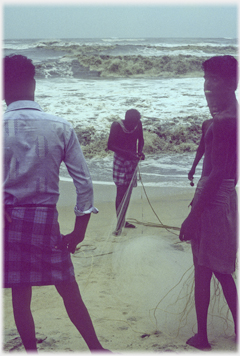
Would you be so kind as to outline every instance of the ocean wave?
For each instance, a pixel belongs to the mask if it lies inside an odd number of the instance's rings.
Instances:
[[[150,49],[153,48],[164,51],[168,51],[171,50],[172,52],[182,50],[186,55],[190,49],[191,53],[192,51],[196,51],[196,52],[200,51],[207,54],[207,53],[211,52],[212,53],[214,51],[219,54],[225,54],[222,52],[232,53],[236,54],[238,49],[238,44],[215,43],[205,42],[201,42],[197,43],[180,43],[182,44],[174,43],[168,43],[170,44],[165,43],[161,43],[153,45],[149,44],[150,45],[139,45],[142,47],[146,47]]]
[[[147,78],[174,77],[198,77],[202,76],[202,71],[201,66],[203,61],[207,59],[208,57],[187,56],[181,55],[176,56],[144,57],[140,55],[138,56],[116,56],[102,55],[98,56],[94,55],[78,55],[74,56],[64,56],[62,59],[54,61],[44,61],[40,63],[36,63],[36,77],[39,78],[64,77],[85,78],[89,77],[114,78],[127,78],[131,77],[138,78],[149,77]]]
[[[36,48],[58,53],[63,53],[62,57],[55,60],[49,60],[41,61],[37,66],[37,75],[42,78],[57,77],[70,77],[81,78],[94,77],[109,78],[148,77],[152,78],[165,77],[194,77],[202,76],[201,64],[205,60],[214,55],[221,55],[228,54],[237,55],[237,46],[233,45],[211,44],[207,43],[187,44],[164,44],[160,45],[146,44],[135,44],[130,41],[121,45],[115,41],[107,43],[79,43],[72,41],[49,40],[36,42]]]
[[[113,37],[111,38],[103,38],[102,41],[105,42],[115,42],[113,43],[121,42],[119,43],[126,42],[134,42],[134,43],[146,41],[146,39],[142,38],[123,38]]]
[[[160,124],[160,120],[158,118],[142,117],[144,139],[145,143],[143,152],[147,155],[162,153],[178,153],[195,152],[199,144],[202,132],[202,123],[206,118],[206,116],[196,116],[174,117],[169,122]],[[76,125],[75,130],[84,154],[86,158],[105,157],[113,153],[107,149],[107,143],[109,135],[109,132],[96,130],[94,126],[90,126],[83,128],[82,125]]]
[[[138,55],[136,54],[148,55],[146,54],[159,56],[177,54],[188,55],[200,55],[217,54],[221,55],[226,54],[237,55],[238,48],[237,44],[209,43],[180,44],[172,43],[171,44],[163,43],[154,44],[148,43],[141,44],[135,40],[125,39],[123,43],[113,40],[106,40],[102,43],[94,43],[90,42],[80,43],[72,41],[53,40],[41,41],[35,43],[36,48],[40,49],[42,48],[54,51],[66,51],[72,55],[89,55],[93,53],[96,55],[106,54],[108,55],[121,54]]]
[[[53,51],[61,51],[65,52],[67,49],[70,52],[77,50],[87,55],[93,52],[93,51],[101,55],[103,51],[108,51],[109,56],[114,53],[110,52],[117,50],[123,54],[126,52],[127,46],[132,55],[150,53],[150,55],[162,55],[170,53],[168,52],[195,55],[198,53],[203,54],[214,53],[223,54],[226,52],[229,54],[237,54],[238,44],[237,40],[215,39],[182,39],[150,38],[146,39],[142,38],[114,38],[84,39],[55,39],[57,38],[49,39],[35,40],[31,39],[21,40],[5,40],[3,44],[5,49],[31,49],[35,48],[39,50],[46,49]]]
[[[237,56],[238,44],[233,41],[206,39],[193,40],[181,39],[131,39],[110,38],[106,39],[53,39],[45,40],[5,41],[5,51],[10,52],[11,48],[17,50],[22,54],[24,52],[31,57],[36,65],[37,78],[44,78],[68,77],[77,78],[143,78],[147,77],[152,78],[167,77],[197,77],[202,76],[201,64],[205,60],[214,55],[220,55],[229,54]]]

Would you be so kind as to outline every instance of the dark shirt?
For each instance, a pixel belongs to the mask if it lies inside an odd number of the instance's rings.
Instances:
[[[108,143],[108,148],[121,155],[121,153],[116,151],[118,148],[125,151],[130,152],[134,154],[140,153],[142,151],[143,143],[144,143],[143,136],[142,124],[140,120],[136,128],[136,129],[130,132],[124,132],[124,131],[119,122],[115,121],[117,122],[113,122],[111,127],[110,132]]]

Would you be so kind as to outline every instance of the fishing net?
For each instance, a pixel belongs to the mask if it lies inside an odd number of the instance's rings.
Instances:
[[[197,331],[194,297],[194,271],[191,250],[189,244],[185,246],[177,244],[169,235],[169,240],[163,240],[155,236],[141,236],[141,235],[129,241],[125,241],[116,245],[112,259],[113,272],[115,275],[115,293],[123,305],[126,303],[131,304],[133,309],[133,314],[139,318],[138,329],[148,334],[159,332],[169,337],[174,338],[181,335],[187,338]],[[209,334],[220,335],[230,336],[234,334],[234,326],[231,314],[225,301],[219,282],[213,276],[211,286],[211,299],[208,316]]]
[[[109,304],[122,311],[126,308],[131,310],[131,314],[126,318],[122,315],[117,319],[110,315],[101,317],[106,321],[125,323],[140,335],[150,335],[158,333],[173,339],[180,336],[185,340],[197,332],[196,316],[194,298],[194,270],[190,243],[180,242],[178,236],[180,228],[164,224],[154,210],[147,196],[147,199],[153,213],[157,217],[158,223],[147,222],[131,219],[137,224],[144,226],[144,234],[140,227],[132,233],[127,233],[124,228],[124,215],[131,222],[130,215],[126,209],[132,194],[131,184],[122,202],[117,219],[114,211],[111,223],[107,228],[105,240],[93,253],[91,261],[91,268],[85,286],[90,282],[92,270],[96,269],[105,268],[102,256],[108,255],[111,267],[105,271],[107,282],[111,287],[109,291]],[[212,334],[230,336],[234,334],[234,325],[220,286],[214,276],[211,285],[211,301],[208,314],[209,334],[210,339]],[[152,235],[147,232],[146,226],[160,228],[162,233]],[[118,235],[113,234],[117,229],[122,232]]]
[[[136,182],[136,178],[138,170],[138,166],[137,166],[134,172],[133,176],[126,192],[117,210],[117,222],[116,227],[114,231],[114,233],[117,237],[117,235],[121,235],[123,227],[124,227],[125,223],[125,216],[127,212],[127,211],[131,196],[133,187],[135,182]]]

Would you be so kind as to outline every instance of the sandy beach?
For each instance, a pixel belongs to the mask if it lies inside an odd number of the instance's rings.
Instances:
[[[115,197],[115,185],[94,184],[95,206],[99,209],[99,213],[91,217],[85,239],[72,257],[76,278],[79,284],[83,299],[88,309],[98,336],[104,348],[121,353],[137,352],[145,353],[170,351],[179,353],[190,352],[201,352],[186,345],[186,340],[196,332],[196,321],[193,294],[193,270],[190,244],[178,242],[178,230],[160,227],[160,222],[165,225],[178,228],[189,212],[188,206],[194,194],[194,188],[175,188],[145,187],[150,204],[141,185],[134,189],[127,215],[128,220],[136,224],[136,229],[124,229],[121,236],[112,236],[116,223],[114,203]],[[40,352],[89,352],[85,343],[69,320],[60,297],[53,286],[33,287],[32,310],[35,321],[36,335],[39,341],[38,348]],[[209,311],[209,339],[213,351],[222,352],[236,351],[232,318],[225,304],[222,293],[218,288],[216,298],[212,299]],[[11,301],[11,291],[8,289],[3,292],[3,319],[4,351],[24,351],[14,323]],[[58,207],[61,231],[64,235],[72,230],[74,222],[73,208],[75,203],[75,188],[71,182],[60,181],[60,197]],[[213,296],[216,285],[212,282]]]

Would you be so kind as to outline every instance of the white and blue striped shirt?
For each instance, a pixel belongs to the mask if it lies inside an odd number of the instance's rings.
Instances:
[[[52,205],[57,203],[59,196],[59,169],[62,161],[64,162],[76,188],[77,199],[74,211],[77,216],[93,212],[97,214],[98,210],[93,206],[93,189],[91,177],[79,142],[75,132],[71,124],[65,119],[44,112],[36,102],[27,100],[12,102],[8,107],[4,115],[4,205],[23,205],[27,204],[40,205]]]

